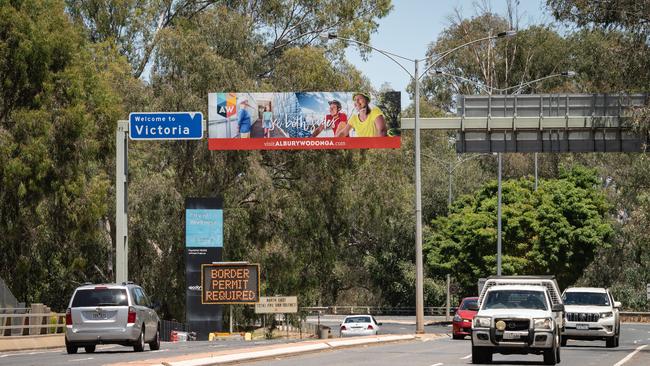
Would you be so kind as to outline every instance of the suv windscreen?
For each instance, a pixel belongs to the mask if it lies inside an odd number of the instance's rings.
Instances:
[[[498,309],[524,309],[547,310],[547,306],[544,293],[540,291],[514,290],[493,290],[488,293],[483,306],[483,310]]]
[[[462,303],[459,310],[467,310],[471,307],[478,307],[478,300],[466,300],[462,302]]]
[[[71,307],[83,307],[106,306],[127,306],[128,304],[127,294],[125,289],[114,289],[102,288],[100,289],[97,288],[93,289],[82,289],[77,291],[72,302]]]
[[[600,293],[578,292],[569,292],[564,294],[563,301],[565,305],[579,305],[602,306],[610,306],[610,302],[608,297],[606,293]]]

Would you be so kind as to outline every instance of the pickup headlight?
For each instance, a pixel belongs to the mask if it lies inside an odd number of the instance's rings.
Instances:
[[[491,318],[489,317],[475,317],[473,321],[473,326],[476,328],[489,328],[491,324]]]
[[[604,313],[600,313],[600,318],[609,318],[613,316],[613,312],[602,312]]]
[[[535,318],[533,319],[534,323],[534,328],[537,329],[552,329],[553,323],[553,319],[551,318]]]
[[[456,314],[453,319],[454,322],[461,322],[462,320],[462,319],[459,314]]]

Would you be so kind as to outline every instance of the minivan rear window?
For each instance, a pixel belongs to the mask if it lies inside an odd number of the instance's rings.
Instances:
[[[127,306],[128,304],[127,294],[125,289],[111,289],[105,288],[103,289],[84,289],[76,291],[71,307],[82,307],[105,306]]]

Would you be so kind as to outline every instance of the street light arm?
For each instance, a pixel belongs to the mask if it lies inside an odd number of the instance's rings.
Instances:
[[[471,45],[477,43],[498,38],[511,35],[511,33],[504,32],[498,34],[500,35],[490,36],[478,39],[462,44],[443,53],[430,63],[428,67],[423,71],[419,78],[421,78],[432,68],[438,64],[438,62],[450,54],[460,49]],[[427,58],[420,60],[426,62]]]
[[[333,39],[338,39],[349,42],[354,43],[358,45],[364,46],[376,51],[382,54],[390,59],[406,72],[414,80],[414,75],[399,62],[395,59],[398,58],[408,61],[412,62],[416,61],[403,56],[395,54],[391,52],[380,49],[366,43],[352,39],[341,37],[337,35],[332,33],[324,34],[322,38]]]
[[[561,76],[568,77],[573,77],[577,75],[577,73],[573,71],[565,71],[563,72],[554,74],[543,77],[533,80],[514,86],[506,88],[500,89],[492,89],[499,92],[503,92],[508,91],[508,90],[517,88],[517,90],[512,94],[516,94],[519,93],[522,88],[529,85],[548,79]]]
[[[577,73],[573,71],[566,71],[550,75],[533,80],[510,87],[504,88],[495,88],[483,85],[474,80],[461,76],[452,74],[439,70],[435,70],[435,74],[443,75],[455,78],[471,83],[480,88],[489,94],[493,94],[495,91],[499,93],[505,92],[509,90],[517,88],[517,90],[514,94],[518,93],[520,89],[525,86],[529,85],[548,79],[561,76],[568,77],[573,77],[577,75]]]

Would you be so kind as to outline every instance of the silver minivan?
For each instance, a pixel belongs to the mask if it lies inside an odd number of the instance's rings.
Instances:
[[[73,294],[66,312],[66,325],[65,342],[67,353],[72,354],[76,353],[79,347],[84,347],[86,352],[94,352],[97,344],[118,344],[126,346],[132,346],[137,353],[143,351],[147,342],[151,350],[158,350],[160,346],[160,336],[159,332],[160,320],[150,300],[141,287],[129,282],[120,284],[85,284],[77,288]]]

